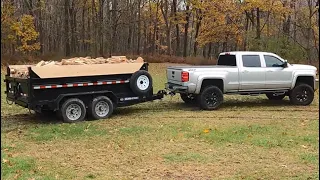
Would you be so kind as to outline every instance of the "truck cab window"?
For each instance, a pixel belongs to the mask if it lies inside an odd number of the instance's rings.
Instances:
[[[230,66],[237,66],[236,63],[236,59],[235,55],[220,55],[218,59],[218,61],[217,65]]]
[[[272,56],[264,55],[264,58],[266,63],[266,67],[282,67],[283,63],[281,60],[277,58]]]
[[[242,58],[243,66],[246,67],[261,67],[261,64],[259,55],[243,55]]]

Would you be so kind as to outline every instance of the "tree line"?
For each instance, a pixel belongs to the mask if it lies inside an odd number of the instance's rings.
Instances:
[[[319,0],[1,0],[1,54],[15,55],[24,54],[40,55],[49,54],[58,54],[66,56],[107,56],[123,54],[146,55],[164,55],[185,57],[192,56],[200,56],[206,58],[215,58],[221,51],[248,50],[254,50],[275,52],[284,57],[298,61],[307,60],[311,63],[319,60]]]

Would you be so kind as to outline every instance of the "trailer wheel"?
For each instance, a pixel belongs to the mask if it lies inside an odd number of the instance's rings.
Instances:
[[[132,75],[130,79],[130,86],[133,92],[138,95],[145,95],[149,94],[152,89],[152,80],[151,76],[147,71],[143,70],[139,70]]]
[[[86,113],[86,109],[85,105],[82,100],[81,100],[77,98],[70,98],[72,99],[67,99],[62,105],[59,111],[60,115],[65,123],[72,123],[82,121],[84,120]]]
[[[95,98],[94,98],[91,103],[90,103],[88,108],[90,116],[94,118],[95,119],[104,119],[109,117],[113,112],[114,107],[113,103],[108,97],[104,96],[100,96]]]

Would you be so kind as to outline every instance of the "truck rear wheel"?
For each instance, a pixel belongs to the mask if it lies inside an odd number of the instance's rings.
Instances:
[[[148,95],[152,89],[152,80],[151,76],[147,71],[143,70],[139,70],[132,75],[130,79],[130,87],[135,94],[140,95]]]
[[[180,93],[180,96],[183,101],[187,104],[191,104],[196,103],[197,97],[194,95],[189,94],[188,96],[188,94]]]
[[[108,97],[104,96],[100,96],[95,98],[94,98],[91,103],[90,103],[88,108],[90,116],[94,118],[95,119],[104,119],[109,117],[113,112],[114,107],[113,103]]]
[[[271,93],[267,93],[266,96],[267,96],[269,100],[282,100],[286,95],[287,94],[276,95],[278,94]]]
[[[86,109],[85,105],[82,100],[81,100],[77,98],[69,98],[71,99],[67,99],[62,105],[59,111],[60,115],[61,118],[62,116],[62,120],[67,123],[72,123],[82,121],[84,120],[86,113]]]
[[[306,84],[299,84],[290,92],[289,96],[291,103],[293,103],[295,105],[301,105],[305,106],[311,104],[314,98],[314,91],[312,87],[310,85]]]
[[[204,88],[204,89],[200,94],[198,99],[200,107],[205,110],[214,110],[216,109],[222,104],[223,100],[223,94],[221,90],[218,87],[214,86],[208,86]]]

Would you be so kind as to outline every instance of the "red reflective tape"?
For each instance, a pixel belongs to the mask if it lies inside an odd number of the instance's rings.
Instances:
[[[83,86],[88,86],[88,83],[83,83]]]
[[[97,85],[99,83],[95,82],[94,81],[93,85]]]
[[[47,86],[41,85],[40,84],[40,89],[45,89],[46,87]]]
[[[62,87],[68,87],[67,84],[63,84]]]
[[[77,84],[73,84],[73,87],[77,87],[79,85]]]
[[[123,80],[121,80],[120,83],[125,83],[125,81]]]
[[[51,88],[57,88],[57,85],[51,85]]]
[[[107,84],[107,82],[103,81],[105,82],[102,82],[103,85]]]
[[[112,84],[116,84],[116,81],[112,81]]]

